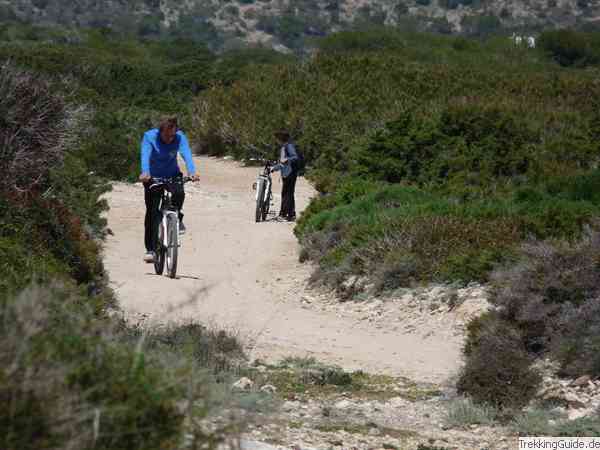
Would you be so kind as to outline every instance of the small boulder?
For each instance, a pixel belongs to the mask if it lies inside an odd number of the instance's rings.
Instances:
[[[245,377],[243,377],[232,385],[232,389],[238,390],[247,391],[251,389],[254,385],[253,381]]]
[[[564,397],[565,400],[568,404],[570,408],[576,409],[585,408],[586,405],[582,399],[575,394],[570,392],[571,393],[567,393]]]
[[[340,409],[346,409],[352,406],[352,402],[351,402],[347,400],[341,400],[335,404],[335,408]]]
[[[583,386],[587,385],[591,378],[589,375],[583,375],[576,379],[570,384],[573,386]]]
[[[261,392],[267,393],[270,394],[274,394],[277,390],[278,389],[274,386],[269,384],[265,385],[264,385],[260,388]]]

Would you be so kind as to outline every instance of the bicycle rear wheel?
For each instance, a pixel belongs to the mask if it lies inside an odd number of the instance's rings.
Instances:
[[[265,184],[264,180],[260,180],[259,185],[257,189],[257,197],[256,202],[255,221],[260,223],[261,219],[264,220],[263,215],[263,208],[265,189]]]
[[[161,220],[161,223],[159,223],[157,240],[155,248],[155,256],[154,265],[156,274],[160,275],[164,272],[165,258],[165,249],[163,244],[164,240],[163,235],[164,237],[164,228]]]
[[[178,219],[172,215],[169,215],[167,219],[167,229],[168,245],[166,249],[166,255],[167,275],[171,278],[175,278],[177,269],[179,240]]]

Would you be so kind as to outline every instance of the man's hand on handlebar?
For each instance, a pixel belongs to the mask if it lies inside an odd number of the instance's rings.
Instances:
[[[192,182],[196,182],[200,181],[200,179],[199,175],[195,174],[190,176]]]
[[[139,176],[139,180],[144,183],[149,182],[151,179],[151,175],[147,173],[143,173]]]

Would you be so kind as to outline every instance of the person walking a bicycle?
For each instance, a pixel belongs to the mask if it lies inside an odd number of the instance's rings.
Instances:
[[[188,174],[194,181],[199,181],[188,140],[184,133],[178,129],[178,120],[176,116],[166,116],[161,119],[158,127],[149,130],[144,133],[141,143],[141,172],[139,179],[143,184],[146,210],[144,225],[144,240],[146,252],[143,259],[148,263],[154,262],[155,256],[155,242],[158,231],[158,223],[157,218],[163,188],[151,189],[152,183],[152,178],[183,178],[177,162],[177,153],[181,154],[185,162]],[[183,182],[172,184],[172,197],[174,205],[179,211],[180,233],[185,233],[182,210],[185,197]]]
[[[280,150],[279,163],[272,168],[272,171],[281,171],[282,180],[281,205],[279,216],[279,220],[294,221],[296,218],[295,203],[295,188],[298,172],[295,166],[294,162],[298,160],[298,155],[296,151],[295,146],[291,140],[289,132],[285,130],[278,130],[274,135],[280,146]]]

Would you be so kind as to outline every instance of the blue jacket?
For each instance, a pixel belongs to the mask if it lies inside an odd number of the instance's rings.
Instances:
[[[142,173],[150,174],[153,177],[172,177],[182,174],[177,163],[177,153],[180,152],[187,166],[188,175],[194,175],[196,170],[187,138],[182,131],[177,131],[174,141],[170,144],[165,144],[160,138],[160,134],[159,130],[155,128],[145,132],[141,144],[141,161]]]
[[[294,144],[291,142],[289,142],[284,144],[281,148],[280,153],[280,161],[287,159],[286,163],[281,162],[273,167],[272,170],[276,171],[280,170],[283,178],[287,178],[288,176],[292,174],[293,170],[292,162],[298,159],[297,153]]]

